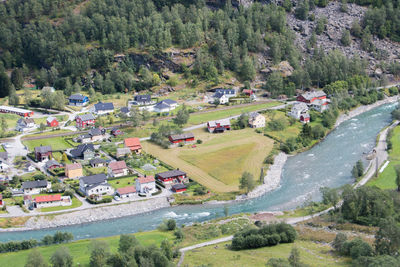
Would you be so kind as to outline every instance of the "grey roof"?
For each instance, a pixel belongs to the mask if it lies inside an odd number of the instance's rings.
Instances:
[[[52,147],[50,146],[38,146],[40,147],[35,147],[34,149],[35,153],[45,153],[50,152],[52,151]]]
[[[164,109],[168,109],[171,108],[170,105],[160,102],[157,104],[156,104],[154,108],[156,109],[160,109],[160,110]]]
[[[156,174],[158,176],[162,178],[166,178],[179,176],[186,175],[186,173],[182,171],[178,170],[171,170],[173,171],[168,171]]]
[[[91,135],[87,133],[80,135],[80,138],[83,139],[91,138]]]
[[[88,162],[92,165],[93,164],[97,164],[106,163],[106,160],[105,160],[101,158],[95,158],[91,160]]]
[[[78,147],[74,149],[71,150],[70,153],[73,157],[81,157],[86,150],[90,150],[94,151],[94,145],[92,144],[81,144],[83,145],[78,145]]]
[[[230,126],[230,119],[220,119],[222,120],[210,121],[209,120],[208,125],[211,127],[217,127],[217,124],[220,124],[222,126]]]
[[[0,159],[7,160],[8,158],[8,153],[6,152],[0,152]]]
[[[107,179],[106,175],[103,173],[102,173],[94,175],[88,176],[86,176],[79,179],[82,180],[84,184],[88,185],[88,186],[102,183],[106,181]]]
[[[81,117],[79,118],[83,121],[94,120],[95,118],[92,113],[86,113],[88,114],[79,115],[76,117]]]
[[[54,165],[56,165],[60,166],[62,165],[55,160],[48,160],[45,165],[46,168],[48,168]]]
[[[216,92],[213,97],[216,98],[220,98],[224,96],[225,94],[221,92]]]
[[[83,101],[85,98],[86,97],[81,94],[74,94],[70,96],[69,99],[70,100],[79,100]]]
[[[136,95],[134,98],[135,101],[140,102],[151,102],[151,96],[149,95]]]
[[[194,138],[194,134],[190,132],[186,133],[171,135],[171,139],[174,140],[186,139],[190,138]]]
[[[100,102],[94,105],[96,111],[103,111],[110,110],[114,110],[114,106],[113,103],[110,102],[106,103]]]
[[[319,97],[326,96],[325,92],[321,90],[319,90],[317,91],[307,92],[301,95],[305,98],[305,99],[310,100],[316,97]]]
[[[177,102],[173,100],[169,99],[166,99],[161,101],[158,103],[163,103],[169,105],[177,104]]]
[[[121,112],[126,114],[130,112],[128,107],[123,107],[120,109],[120,113]]]
[[[97,136],[102,135],[102,132],[100,128],[92,128],[91,130],[90,128],[89,134],[92,136]]]
[[[104,185],[112,187],[111,186],[110,184],[101,182],[102,183],[97,183],[90,185],[86,187],[86,190],[89,190],[96,187],[101,184]]]
[[[182,189],[186,189],[187,188],[186,185],[179,183],[178,184],[174,184],[171,188],[177,190]]]
[[[296,102],[292,107],[291,111],[292,110],[293,111],[297,111],[308,110],[308,106],[305,103],[301,102]]]
[[[236,93],[235,89],[216,89],[216,94],[218,93],[222,93],[223,95],[228,94],[232,95],[235,94],[236,94]]]
[[[251,112],[249,115],[249,117],[254,119],[255,118],[260,115],[258,112]]]
[[[22,183],[22,187],[23,189],[34,188],[40,188],[47,187],[48,183],[46,180],[39,180],[35,181],[26,181]]]

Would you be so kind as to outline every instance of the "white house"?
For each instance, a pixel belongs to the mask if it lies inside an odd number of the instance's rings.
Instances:
[[[34,199],[34,202],[36,206],[36,208],[52,207],[59,206],[68,206],[72,205],[72,202],[70,196],[62,196],[59,194],[55,194],[57,195],[51,195],[39,196]]]
[[[22,132],[26,130],[31,129],[36,127],[35,121],[31,118],[21,118],[17,121],[16,130]]]
[[[260,128],[265,127],[266,121],[265,117],[257,112],[251,112],[249,115],[249,123],[250,127],[255,128]]]
[[[94,104],[90,111],[95,114],[97,115],[101,115],[108,114],[114,112],[114,106],[112,102],[105,103],[101,102]]]
[[[47,180],[38,180],[36,181],[26,181],[22,183],[22,187],[24,194],[32,195],[35,194],[39,194],[43,191],[47,191],[47,190],[51,189],[51,183],[46,181]]]
[[[158,113],[169,112],[175,109],[178,105],[179,104],[175,101],[170,99],[166,99],[159,102],[153,107],[153,111]]]
[[[112,161],[114,162],[110,162],[108,166],[108,173],[110,177],[119,177],[128,175],[128,169],[126,164],[125,161]]]
[[[146,177],[140,177],[136,179],[136,191],[139,193],[148,195],[152,193],[156,192],[156,187],[155,180],[153,176],[148,176]]]
[[[328,102],[325,98],[324,100],[319,99],[314,101],[310,104],[309,103],[310,108],[315,110],[319,112],[321,112],[325,111],[328,107]]]
[[[232,97],[236,97],[237,94],[235,89],[216,89],[214,96],[213,95],[214,101],[219,101],[220,104],[223,104],[228,103],[230,98]]]
[[[105,174],[104,173],[100,173],[95,175],[87,176],[80,178],[79,187],[80,185],[80,191],[86,195],[86,196],[95,195],[104,195],[102,194],[110,195],[114,193],[114,189],[112,188],[110,184],[107,183],[107,178]]]
[[[119,188],[116,191],[116,195],[122,198],[128,198],[132,197],[136,195],[136,190],[135,186],[125,186],[127,187]]]
[[[308,105],[302,102],[296,102],[292,107],[290,112],[288,112],[288,115],[296,119],[300,119],[301,114],[308,110]]]

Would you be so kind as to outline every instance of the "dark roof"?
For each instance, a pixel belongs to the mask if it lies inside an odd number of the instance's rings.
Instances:
[[[176,104],[177,102],[173,100],[169,99],[166,99],[161,101],[158,103],[163,103],[169,105]]]
[[[220,98],[224,96],[225,94],[221,92],[217,92],[214,94],[214,98]]]
[[[222,93],[223,95],[228,94],[234,94],[237,92],[233,89],[216,89],[216,91],[214,92],[218,93]]]
[[[106,175],[103,173],[95,174],[97,175],[86,176],[79,179],[82,180],[84,184],[91,185],[99,184],[105,182],[107,179]]]
[[[91,150],[94,151],[94,145],[92,144],[81,144],[83,145],[78,145],[78,147],[74,149],[71,150],[70,153],[73,157],[81,157],[83,153],[87,150]]]
[[[106,163],[107,161],[103,159],[99,158],[95,158],[89,161],[89,162],[91,165],[94,164]]]
[[[100,102],[94,105],[96,111],[105,110],[114,110],[114,106],[113,103],[110,102],[106,103]]]
[[[120,113],[121,112],[126,114],[130,112],[128,107],[123,107],[120,109]]]
[[[134,98],[135,101],[140,102],[151,102],[151,96],[149,95],[136,95]]]
[[[81,118],[80,119],[83,121],[93,120],[96,118],[92,115],[94,114],[88,113],[86,114],[76,116]]]
[[[36,152],[34,153],[45,153],[50,152],[52,151],[52,147],[50,146],[38,146],[40,147],[35,147],[34,151]]]
[[[173,171],[168,171],[160,173],[157,174],[158,177],[165,178],[175,177],[177,176],[186,175],[186,173],[182,171],[178,170],[171,170]]]
[[[102,132],[100,128],[92,128],[91,130],[90,128],[89,134],[92,136],[97,136],[102,135]]]
[[[55,160],[48,160],[45,165],[46,168],[48,168],[55,165],[60,166],[62,165]]]
[[[36,188],[47,187],[48,183],[46,180],[39,180],[35,181],[26,181],[22,183],[22,188],[25,189],[32,188]]]
[[[81,95],[83,94],[74,94],[70,96],[69,99],[70,100],[78,100],[82,101],[86,98],[88,97]]]
[[[187,187],[183,184],[178,183],[178,184],[173,185],[171,188],[174,190],[186,189]]]
[[[189,132],[190,133],[186,133],[173,135],[170,136],[172,140],[180,140],[185,139],[194,138],[194,134]]]
[[[171,106],[162,102],[160,102],[153,108],[160,109],[169,109],[170,107]]]

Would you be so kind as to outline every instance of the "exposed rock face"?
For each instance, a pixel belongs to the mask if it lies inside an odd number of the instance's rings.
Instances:
[[[361,21],[367,8],[359,6],[355,4],[348,4],[348,12],[346,13],[340,12],[340,2],[330,2],[325,8],[317,8],[309,13],[315,15],[315,21],[302,21],[295,18],[293,13],[287,15],[287,23],[295,32],[297,45],[303,52],[306,51],[306,43],[309,39],[315,27],[318,19],[324,16],[327,18],[326,31],[320,35],[317,35],[317,45],[323,48],[325,52],[335,49],[341,50],[346,56],[351,57],[357,54],[362,58],[369,62],[369,73],[373,74],[379,61],[375,58],[373,54],[362,50],[360,46],[360,40],[352,37],[351,45],[347,47],[342,46],[340,41],[342,33],[345,29],[350,30],[353,21],[356,20]],[[377,49],[386,51],[388,56],[385,60],[386,62],[400,59],[400,44],[391,41],[387,39],[380,40],[376,37],[373,37],[373,43]]]

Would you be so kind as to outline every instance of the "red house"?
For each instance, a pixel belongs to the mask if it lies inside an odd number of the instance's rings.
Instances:
[[[192,142],[194,142],[195,138],[193,134],[194,133],[184,133],[182,134],[171,135],[170,134],[169,139],[172,144],[177,144],[183,142],[187,143]]]
[[[47,121],[47,126],[50,127],[57,127],[59,126],[59,122],[58,122],[57,118],[51,116],[47,118],[46,123]]]
[[[221,133],[226,131],[224,130],[230,130],[231,126],[230,121],[229,119],[223,119],[221,120],[213,121],[209,121],[207,124],[208,131],[211,133]]]
[[[187,187],[183,184],[176,184],[172,186],[171,189],[174,193],[181,193],[187,190]]]
[[[5,113],[16,114],[23,117],[29,117],[34,115],[34,112],[29,110],[19,108],[8,106],[0,106],[0,113]]]
[[[175,184],[188,182],[188,179],[186,173],[179,170],[171,170],[173,171],[168,171],[156,174],[156,178],[158,182],[159,182],[165,186],[168,186],[172,184]]]
[[[0,206],[3,206],[3,198],[1,193],[0,196]]]
[[[297,97],[297,101],[302,102],[309,104],[312,104],[314,101],[318,100],[322,100],[326,101],[326,94],[321,90],[317,91],[307,92],[298,96]]]
[[[76,126],[79,128],[85,128],[89,126],[91,126],[95,124],[95,117],[90,113],[86,114],[80,115],[76,117]]]
[[[113,136],[117,136],[125,134],[119,129],[115,128],[114,127],[111,131],[111,133]]]
[[[254,94],[253,90],[249,89],[245,89],[241,92],[244,94],[248,96],[252,96],[250,95]]]
[[[52,156],[52,147],[50,146],[39,146],[34,148],[35,155],[35,159],[38,161],[42,161],[46,159],[50,159]]]

